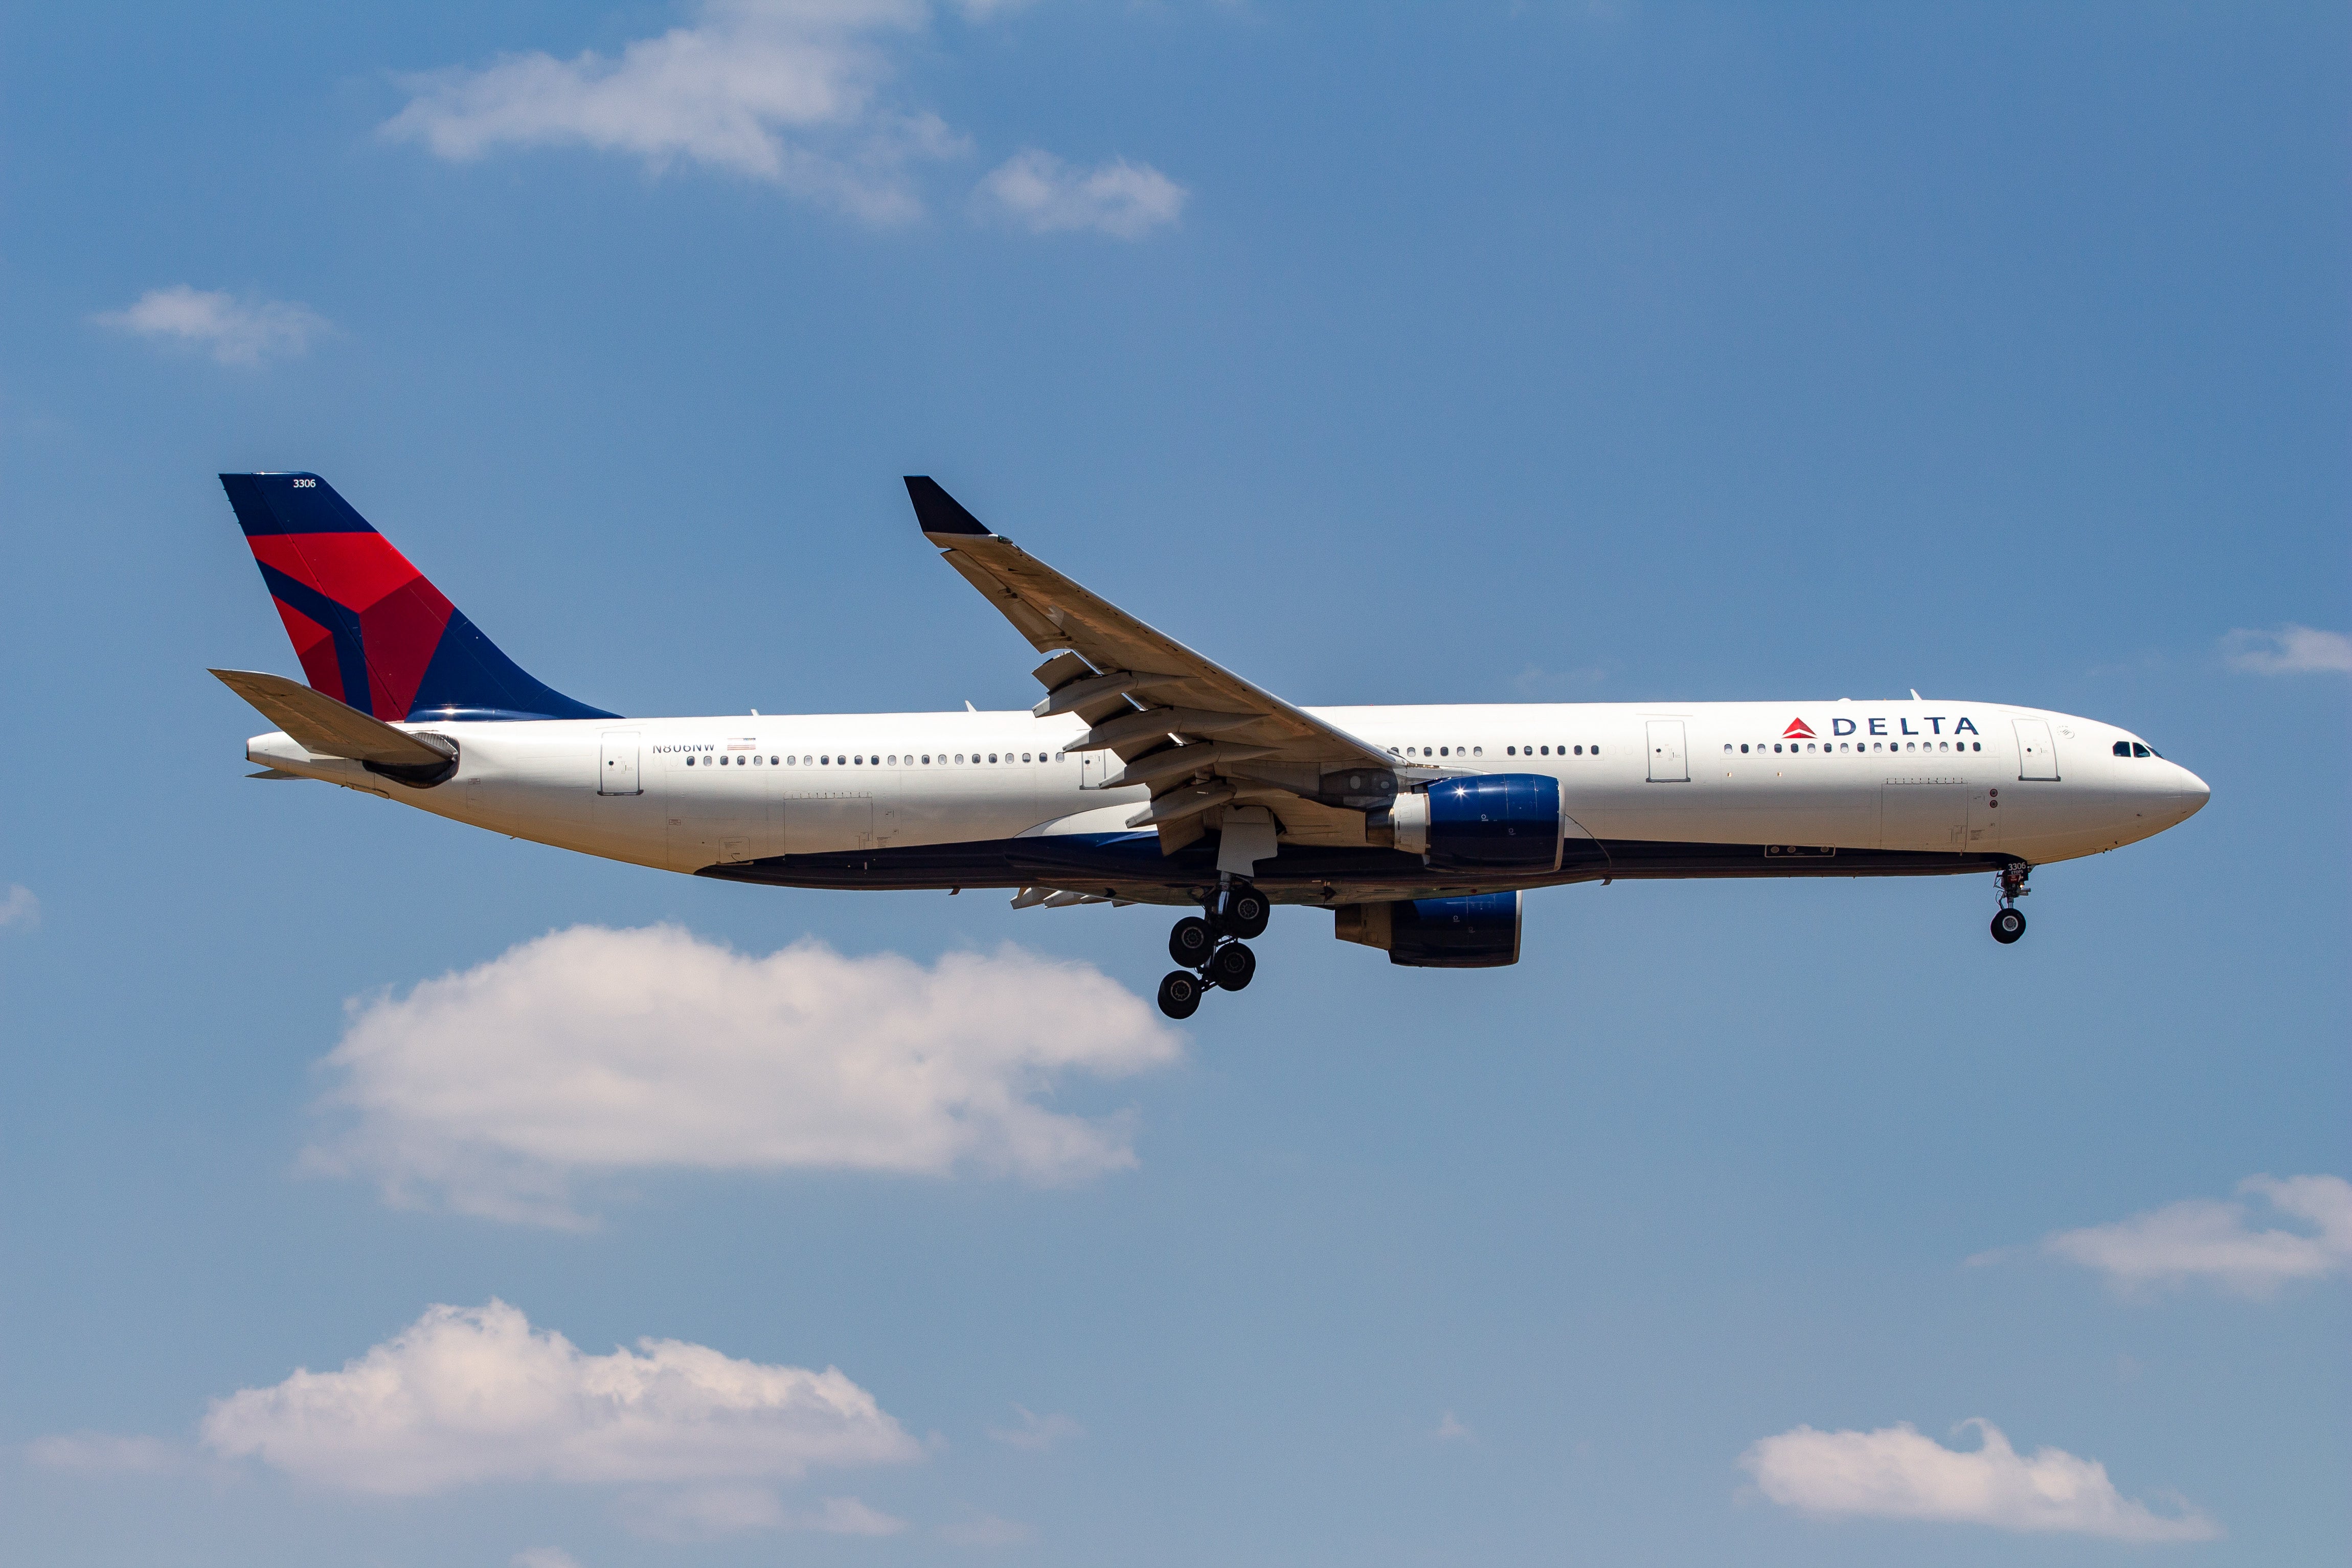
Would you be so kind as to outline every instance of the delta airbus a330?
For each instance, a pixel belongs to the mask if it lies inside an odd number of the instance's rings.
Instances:
[[[1207,988],[1246,987],[1273,904],[1328,909],[1339,938],[1383,950],[1397,966],[1478,968],[1517,961],[1524,894],[1534,888],[1619,878],[1908,876],[1992,872],[1998,878],[1997,940],[2016,941],[2030,868],[2111,850],[2174,826],[2205,804],[2207,785],[2133,735],[2099,721],[1996,703],[1940,700],[1294,707],[1056,573],[982,524],[929,477],[905,480],[923,536],[1041,654],[1043,697],[1031,711],[625,718],[562,695],[516,666],[320,476],[269,472],[221,478],[309,679],[213,672],[280,728],[247,744],[264,778],[320,779],[496,831],[615,860],[731,881],[823,889],[1016,889],[1013,907],[1150,904],[1198,910],[1176,921],[1160,1007],[1187,1018]]]

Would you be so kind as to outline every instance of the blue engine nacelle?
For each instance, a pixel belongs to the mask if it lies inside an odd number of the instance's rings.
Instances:
[[[1519,957],[1522,894],[1512,892],[1458,897],[1341,905],[1334,909],[1338,938],[1385,949],[1394,966],[1435,967],[1483,967],[1513,965]]]
[[[1564,823],[1558,779],[1542,774],[1496,774],[1442,780],[1423,792],[1399,796],[1389,812],[1397,850],[1423,855],[1429,864],[1445,869],[1526,873],[1557,870],[1561,862]]]

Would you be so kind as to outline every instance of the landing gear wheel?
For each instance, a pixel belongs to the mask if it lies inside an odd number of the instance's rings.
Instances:
[[[1172,960],[1181,966],[1197,969],[1208,960],[1215,946],[1215,936],[1207,921],[1197,916],[1180,919],[1173,927],[1169,941],[1169,950]]]
[[[1270,918],[1270,904],[1262,893],[1247,883],[1236,883],[1225,893],[1218,924],[1226,935],[1249,940],[1264,934]]]
[[[2026,928],[2026,921],[2021,913],[2013,908],[2004,908],[1997,913],[1990,924],[1991,936],[1999,942],[2004,945],[2013,944],[2021,938]]]
[[[1251,949],[1239,942],[1232,942],[1217,949],[1208,965],[1208,978],[1221,988],[1237,991],[1247,987],[1255,973],[1256,961]]]
[[[1186,1019],[1198,1009],[1203,988],[1202,982],[1190,971],[1171,971],[1160,982],[1158,992],[1158,1004],[1162,1013],[1173,1019]]]

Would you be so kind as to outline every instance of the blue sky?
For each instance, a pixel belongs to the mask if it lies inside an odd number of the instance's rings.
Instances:
[[[61,1563],[1431,1563],[1559,1560],[1827,1564],[2332,1561],[2347,1548],[2347,95],[2341,8],[982,5],[845,0],[830,6],[49,7],[1,20],[0,632],[16,759],[1,853],[0,1529],[12,1560]],[[296,668],[212,476],[260,466],[323,472],[513,656],[572,695],[628,714],[1027,706],[1032,654],[919,540],[898,477],[927,471],[1043,559],[1296,702],[1970,696],[2085,713],[2139,731],[2213,786],[2206,810],[2155,841],[2039,873],[2024,943],[1991,944],[1986,882],[1580,887],[1531,900],[1523,963],[1486,974],[1394,970],[1301,912],[1276,918],[1255,986],[1168,1031],[1147,1015],[1164,923],[1146,910],[1008,911],[1002,896],[755,891],[583,860],[313,787],[246,781],[250,714],[205,667]],[[589,925],[619,933],[606,969],[752,1009],[761,996],[842,996],[917,994],[978,1019],[955,1049],[1005,1115],[882,1118],[867,1156],[718,1162],[595,1151],[529,1166],[562,1203],[502,1207],[473,1131],[370,1109],[360,1059],[415,1066],[448,988],[521,984]],[[477,1442],[394,1398],[481,1364],[546,1393],[545,1409]],[[597,1379],[658,1385],[635,1437],[596,1424]],[[733,1081],[681,1071],[662,1103],[708,1107]],[[1873,1501],[1832,1483],[1853,1464],[1890,1478]],[[2017,1489],[2057,1478],[2075,1500],[2037,1512]]]

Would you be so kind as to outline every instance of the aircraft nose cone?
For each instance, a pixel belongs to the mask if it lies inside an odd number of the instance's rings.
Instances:
[[[2203,808],[2210,799],[2210,788],[2200,778],[2189,770],[2176,766],[2175,770],[2178,775],[2174,797],[2179,810],[2180,820],[2185,820]]]

